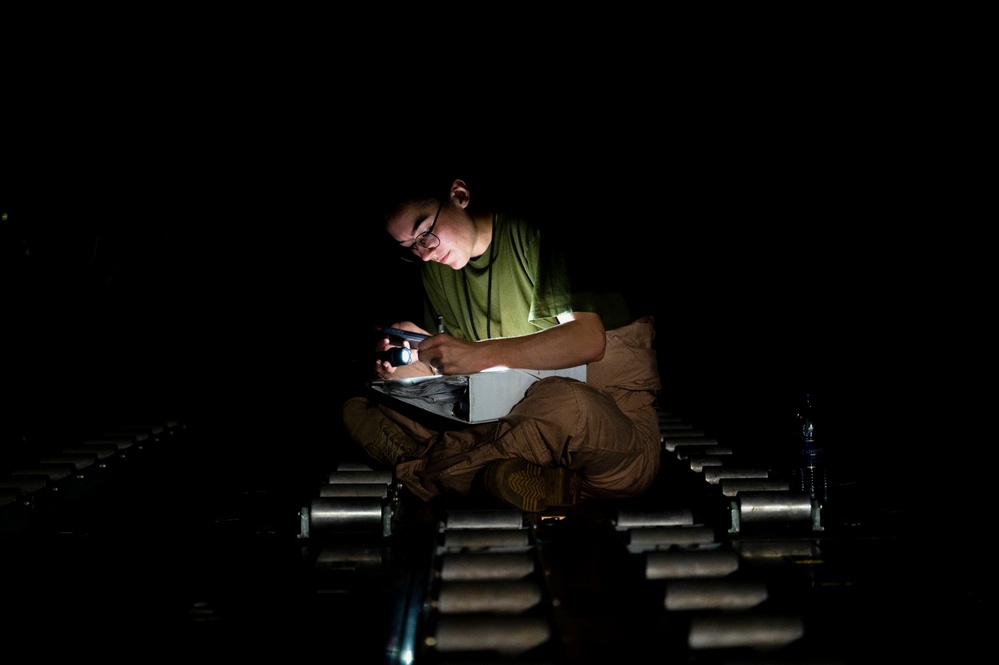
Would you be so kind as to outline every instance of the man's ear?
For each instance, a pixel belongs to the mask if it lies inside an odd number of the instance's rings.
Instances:
[[[470,192],[464,181],[460,179],[457,179],[452,182],[450,193],[452,201],[457,205],[464,208],[469,204],[470,198]]]

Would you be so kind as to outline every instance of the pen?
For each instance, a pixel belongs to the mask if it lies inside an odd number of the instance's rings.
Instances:
[[[443,316],[438,316],[439,323],[438,326],[438,333],[443,333],[445,332],[444,327]]]

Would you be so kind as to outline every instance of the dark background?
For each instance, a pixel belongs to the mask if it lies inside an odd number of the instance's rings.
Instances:
[[[17,189],[5,191],[3,246],[7,278],[8,382],[18,420],[36,424],[56,419],[133,418],[132,413],[295,423],[330,433],[339,395],[366,359],[371,327],[418,315],[417,273],[373,242],[377,223],[365,206],[364,191],[378,180],[378,164],[356,149],[332,168],[296,162],[281,150],[245,154],[238,144],[191,156],[177,168],[171,146],[152,144],[140,154],[115,152],[18,174]],[[566,151],[492,145],[481,154],[452,151],[456,172],[469,171],[474,195],[545,218],[556,238],[597,282],[625,294],[633,315],[655,315],[665,405],[698,419],[766,428],[791,423],[798,394],[814,390],[848,446],[884,446],[922,406],[939,408],[938,395],[921,394],[927,359],[920,347],[927,324],[925,266],[909,264],[909,239],[893,216],[875,214],[896,191],[868,192],[873,166],[820,136],[799,147],[793,135],[756,144],[723,133],[707,143],[712,159],[680,152],[657,165],[632,156],[632,147],[566,146]]]
[[[1,548],[10,628],[25,641],[43,629],[47,648],[88,648],[108,625],[128,630],[163,617],[149,644],[189,647],[172,634],[174,616],[207,607],[253,631],[242,645],[258,654],[267,636],[301,635],[310,603],[288,597],[301,549],[266,535],[298,532],[297,514],[347,445],[339,425],[339,404],[367,360],[368,326],[396,320],[415,282],[405,267],[369,248],[368,193],[386,163],[450,164],[471,174],[474,195],[545,218],[576,258],[628,297],[633,313],[655,315],[664,407],[719,433],[741,454],[771,450],[780,464],[797,462],[789,428],[802,390],[816,391],[831,488],[827,524],[860,514],[862,531],[900,543],[886,564],[891,599],[849,615],[899,617],[886,648],[978,644],[983,585],[967,558],[991,525],[992,308],[994,287],[988,167],[986,39],[975,39],[976,17],[893,9],[892,13],[711,8],[695,18],[689,10],[543,10],[407,15],[379,13],[238,10],[109,14],[60,8],[32,21],[24,7],[4,18],[0,88],[0,402],[0,472],[32,462],[40,448],[79,441],[80,432],[177,417],[191,433],[127,455],[130,472],[28,529],[29,543],[13,539]],[[374,607],[364,580],[332,607],[346,644]]]
[[[596,50],[572,66],[466,68],[456,88],[442,65],[410,70],[402,60],[365,78],[339,59],[328,70],[258,53],[233,64],[218,54],[197,65],[150,57],[141,76],[124,76],[113,54],[66,62],[7,97],[0,234],[4,281],[4,448],[21,446],[24,432],[95,420],[131,420],[171,414],[198,421],[245,422],[265,433],[289,428],[309,433],[309,445],[337,446],[338,404],[365,358],[369,328],[413,315],[414,273],[372,247],[366,194],[392,160],[449,165],[472,176],[473,195],[544,218],[573,256],[628,298],[633,315],[655,315],[665,406],[701,421],[780,445],[802,391],[816,391],[837,450],[876,476],[917,478],[936,465],[919,451],[958,432],[975,391],[959,370],[978,367],[976,316],[965,322],[969,286],[978,283],[982,266],[961,253],[979,244],[953,194],[953,131],[942,131],[926,92],[948,84],[915,61],[843,59],[802,49],[781,52],[759,44],[752,57],[706,58],[708,50],[659,53],[654,45],[607,62]],[[258,449],[270,451],[274,439],[262,433]]]

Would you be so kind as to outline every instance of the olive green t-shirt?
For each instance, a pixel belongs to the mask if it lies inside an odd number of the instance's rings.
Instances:
[[[493,219],[493,237],[488,250],[459,270],[434,262],[425,263],[421,269],[425,295],[426,330],[437,332],[438,316],[442,316],[445,332],[455,337],[472,340],[525,335],[557,325],[557,315],[575,311],[566,259],[556,244],[549,239],[544,242],[539,228],[517,217],[498,214]]]

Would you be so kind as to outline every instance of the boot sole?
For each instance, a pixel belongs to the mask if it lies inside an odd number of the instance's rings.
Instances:
[[[492,494],[506,503],[526,512],[538,512],[554,506],[573,506],[579,501],[580,479],[578,474],[568,469],[541,467],[519,459],[494,462],[486,472],[486,486]]]

